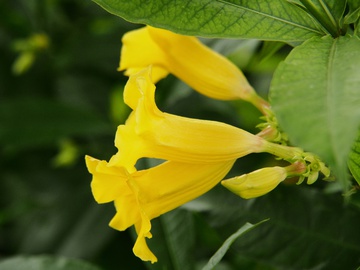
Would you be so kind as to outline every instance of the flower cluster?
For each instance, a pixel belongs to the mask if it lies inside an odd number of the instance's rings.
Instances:
[[[287,177],[296,175],[300,176],[317,175],[319,171],[327,173],[324,166],[319,160],[298,148],[290,147],[271,142],[265,136],[255,135],[236,127],[220,122],[186,118],[160,111],[155,102],[155,83],[169,73],[173,74],[203,95],[222,100],[243,99],[253,104],[266,116],[270,110],[269,104],[257,95],[240,70],[227,59],[203,45],[197,38],[179,35],[168,31],[149,27],[145,27],[128,33],[124,37],[119,70],[125,70],[129,78],[124,90],[124,101],[133,110],[125,124],[119,126],[116,133],[115,142],[118,151],[107,163],[86,155],[86,163],[89,171],[93,176],[91,187],[95,200],[99,203],[115,202],[116,214],[110,223],[111,227],[122,231],[134,225],[138,236],[133,249],[134,254],[143,260],[154,262],[158,260],[147,246],[146,238],[151,238],[151,220],[205,193],[221,181],[224,186],[244,198],[253,198],[268,193]],[[288,167],[263,168],[252,173],[227,180],[223,180],[237,159],[249,154],[261,152],[270,153],[291,163]],[[140,158],[154,158],[165,160],[161,164],[145,170],[137,170],[136,163]],[[310,171],[315,167],[320,169],[316,172]],[[322,166],[312,166],[315,161]]]

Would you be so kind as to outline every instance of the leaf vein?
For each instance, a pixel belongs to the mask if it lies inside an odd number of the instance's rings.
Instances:
[[[326,87],[327,95],[326,94],[327,100],[327,111],[328,109],[327,118],[327,123],[329,127],[329,133],[331,149],[332,154],[336,160],[338,156],[336,149],[335,150],[333,146],[334,146],[338,145],[336,144],[337,138],[335,133],[336,129],[336,124],[334,127],[334,122],[333,122],[337,107],[336,104],[333,104],[334,99],[334,95],[333,82],[332,84],[333,77],[334,63],[333,63],[335,55],[336,47],[337,40],[335,39],[330,49],[329,53],[327,73],[326,83]]]
[[[267,13],[252,9],[247,7],[241,6],[231,3],[230,3],[225,0],[215,0],[220,3],[221,3],[226,6],[227,5],[232,6],[236,8],[241,9],[248,12],[254,13],[258,15],[272,19],[276,21],[279,21],[293,26],[307,30],[321,35],[324,34],[317,29],[316,29],[309,27],[290,21],[283,18],[277,17]]]

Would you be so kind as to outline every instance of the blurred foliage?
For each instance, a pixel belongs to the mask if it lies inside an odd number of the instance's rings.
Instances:
[[[18,256],[18,257],[7,259],[0,262],[0,266],[2,270],[13,270],[11,269],[24,270],[32,269],[41,270],[46,270],[50,269],[55,270],[80,270],[78,269],[87,270],[100,270],[98,268],[80,260],[63,258],[59,257],[43,256],[38,256],[26,257]]]
[[[235,241],[216,269],[354,269],[360,265],[360,198],[357,193],[345,203],[338,187],[319,182],[312,186],[295,186],[296,179],[281,186],[273,192],[259,199],[243,200],[219,186],[198,199],[153,221],[153,238],[149,243],[159,259],[157,264],[144,263],[132,254],[134,231],[118,232],[107,226],[114,213],[113,204],[98,206],[92,198],[90,187],[91,176],[87,172],[83,159],[85,153],[107,160],[116,152],[113,142],[117,125],[124,122],[129,112],[120,97],[127,78],[116,71],[118,65],[122,34],[137,26],[109,14],[90,1],[48,0],[0,1],[0,189],[0,258],[3,264],[14,262],[38,264],[50,261],[49,269],[54,269],[61,258],[68,258],[70,266],[79,264],[76,269],[180,269],[201,269],[227,238],[247,222],[256,223],[270,217],[270,220]],[[196,93],[170,75],[157,85],[157,99],[162,110],[184,116],[222,121],[254,132],[260,113],[242,101],[226,102],[209,99]],[[256,41],[212,40],[204,39],[205,43],[225,54],[243,69],[252,84],[261,95],[266,96],[274,69],[290,50],[282,44],[261,43]],[[237,175],[279,162],[266,155],[251,155],[238,161],[230,174]],[[53,256],[38,258],[42,253]],[[74,262],[69,258],[75,258],[84,262]]]

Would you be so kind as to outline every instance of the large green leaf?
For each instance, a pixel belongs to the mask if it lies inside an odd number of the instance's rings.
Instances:
[[[239,225],[245,222],[254,222],[268,218],[271,219],[249,233],[243,235],[239,241],[234,242],[223,261],[232,262],[234,266],[232,269],[245,269],[249,270],[262,269],[289,269],[293,270],[314,269],[320,270],[337,269],[356,269],[360,264],[359,258],[360,250],[360,233],[358,229],[360,222],[360,209],[349,204],[344,205],[342,196],[338,193],[332,194],[324,194],[322,190],[311,186],[290,186],[280,185],[277,189],[265,196],[250,200],[244,200],[220,188],[212,191],[192,203],[206,205],[203,216],[212,227],[225,239],[229,237],[231,231],[235,231]]]
[[[360,86],[360,40],[356,37],[347,36],[334,39],[328,36],[323,38],[315,37],[294,49],[283,63],[278,66],[273,78],[270,95],[273,108],[278,118],[280,125],[289,136],[292,143],[317,154],[334,169],[335,174],[341,179],[345,178],[347,157],[356,135],[360,121],[360,96],[358,91]]]
[[[146,1],[136,0],[132,1],[124,0],[93,0],[106,10],[110,12],[132,22],[147,24],[157,27],[164,28],[183,34],[211,37],[220,37],[251,38],[265,40],[283,41],[289,43],[294,43],[301,42],[313,36],[323,35],[323,32],[319,30],[308,14],[302,10],[284,0],[272,0],[271,3],[266,1],[238,0],[200,0],[196,1],[188,0],[175,1],[169,0],[158,0]]]

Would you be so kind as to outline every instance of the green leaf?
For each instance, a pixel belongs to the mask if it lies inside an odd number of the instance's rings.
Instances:
[[[225,190],[219,189],[213,190],[196,200],[197,203],[208,206],[203,215],[207,221],[225,240],[229,235],[229,231],[234,231],[238,229],[239,224],[270,218],[270,220],[249,233],[242,236],[240,240],[233,243],[231,248],[224,258],[222,262],[233,262],[233,269],[290,269],[294,270],[313,269],[323,270],[332,269],[355,269],[359,265],[360,243],[360,232],[357,225],[360,221],[360,208],[349,204],[345,205],[340,193],[325,194],[319,187],[290,185],[286,184],[278,187],[268,195],[250,200],[243,200]]]
[[[266,40],[281,41],[293,44],[302,42],[312,37],[324,34],[316,25],[307,13],[284,0],[272,0],[270,5],[267,1],[237,0],[202,0],[198,1],[186,0],[179,1],[165,0],[142,1],[138,0],[131,1],[125,0],[93,0],[109,12],[132,22],[146,24],[161,28],[165,28],[181,34],[202,36],[207,37],[219,37],[248,38]]]
[[[65,258],[61,257],[43,256],[17,256],[12,258],[6,259],[0,262],[0,269],[5,270],[28,270],[30,269],[43,270],[99,270],[101,269],[84,261],[76,259]]]
[[[359,185],[360,185],[360,134],[359,134],[353,146],[349,155],[348,165],[351,172],[353,176]]]
[[[359,38],[347,36],[334,39],[329,36],[322,38],[313,38],[294,49],[283,63],[278,66],[272,82],[270,95],[273,108],[281,126],[288,135],[293,144],[317,154],[333,169],[335,173],[346,187],[346,165],[349,152],[357,133],[360,121],[360,96],[358,92],[360,84],[360,42]]]
[[[348,13],[344,18],[344,23],[347,24],[354,24],[354,35],[355,35],[359,36],[360,32],[359,30],[360,18],[360,4],[358,0],[348,0],[348,9],[349,9]]]
[[[358,0],[348,0],[347,3],[348,3],[349,11],[351,12],[355,10],[360,7],[360,4]]]
[[[237,231],[228,238],[226,240],[216,253],[211,257],[208,263],[204,266],[202,270],[210,270],[212,269],[219,263],[234,241],[241,236],[242,236],[254,228],[268,220],[264,220],[256,224],[247,223],[244,225]]]
[[[359,7],[353,11],[350,11],[344,18],[344,22],[345,24],[349,24],[357,22],[360,16],[360,7]]]
[[[342,17],[344,13],[346,6],[346,0],[300,0],[306,8],[311,15],[334,37],[340,36],[342,29]]]

